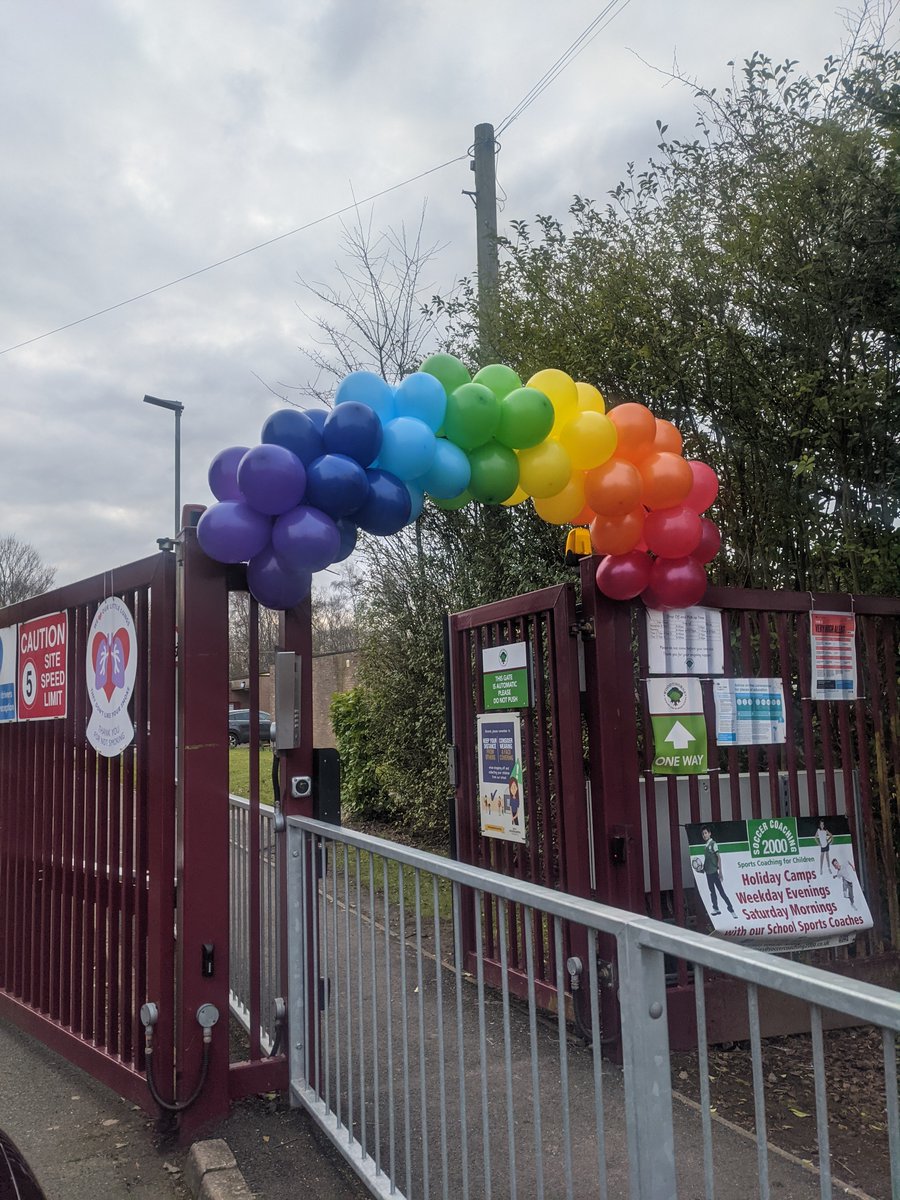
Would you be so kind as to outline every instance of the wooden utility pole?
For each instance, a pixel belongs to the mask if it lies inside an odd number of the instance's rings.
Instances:
[[[499,276],[499,262],[497,236],[496,170],[495,165],[496,144],[493,125],[488,122],[475,126],[473,160],[470,166],[475,175],[475,199],[477,230],[478,305],[479,313],[479,360],[482,365],[495,360],[491,340],[492,319],[495,313]]]

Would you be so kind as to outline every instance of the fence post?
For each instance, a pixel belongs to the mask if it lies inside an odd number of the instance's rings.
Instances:
[[[641,919],[626,927],[618,937],[619,989],[624,1076],[626,1125],[632,1200],[656,1200],[677,1197],[676,1180],[664,955],[639,944]]]
[[[229,1106],[229,858],[227,718],[228,688],[228,596],[225,570],[200,551],[194,528],[184,529],[179,560],[178,662],[179,688],[178,755],[179,860],[176,865],[178,886],[178,994],[177,1071],[179,1101],[190,1094],[200,1078],[203,1055],[203,1031],[197,1021],[198,1007],[209,1002],[219,1009],[218,1027],[213,1028],[206,1082],[196,1102],[181,1115],[180,1134],[182,1140],[227,1115]],[[204,977],[203,947],[213,944],[213,976]]]

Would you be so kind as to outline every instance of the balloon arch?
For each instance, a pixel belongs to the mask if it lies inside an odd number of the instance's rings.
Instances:
[[[599,390],[552,368],[539,371],[524,384],[508,366],[490,363],[472,377],[462,362],[449,354],[436,354],[394,388],[370,372],[353,372],[338,385],[333,411],[282,409],[265,420],[259,446],[229,446],[213,458],[208,482],[217,501],[204,512],[197,527],[200,545],[209,556],[224,563],[247,562],[249,590],[262,605],[275,609],[291,608],[309,594],[313,573],[346,559],[354,550],[359,529],[378,537],[395,534],[420,516],[426,496],[440,508],[458,509],[473,501],[512,507],[531,498],[538,516],[552,525],[589,525],[592,548],[603,557],[596,574],[598,589],[615,600],[641,598],[652,608],[687,607],[700,601],[707,584],[705,565],[717,554],[721,539],[715,524],[703,515],[718,495],[718,479],[709,465],[683,458],[679,429],[638,403],[622,403],[607,411]]]

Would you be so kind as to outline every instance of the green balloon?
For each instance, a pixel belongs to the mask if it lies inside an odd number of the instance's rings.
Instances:
[[[471,375],[463,363],[457,358],[449,354],[441,353],[429,356],[422,364],[419,370],[432,375],[442,383],[448,396],[459,387],[471,381]]]
[[[439,508],[446,511],[450,511],[459,509],[470,503],[473,498],[469,491],[465,490],[459,496],[448,499],[439,499],[429,495],[428,497],[429,501]]]
[[[500,418],[500,403],[488,387],[471,382],[457,388],[449,395],[444,423],[445,437],[467,453],[493,438]]]
[[[509,447],[520,449],[532,448],[543,442],[550,432],[554,421],[554,409],[547,396],[535,388],[521,387],[506,395],[500,402],[500,419],[495,435],[498,441]]]
[[[479,370],[472,381],[487,387],[494,393],[498,400],[501,400],[512,391],[522,387],[522,381],[513,370],[503,364],[488,364]]]
[[[471,467],[471,476],[469,490],[475,499],[487,504],[499,504],[510,497],[516,489],[519,479],[519,466],[517,457],[512,450],[493,439],[485,444],[474,449],[468,456]]]

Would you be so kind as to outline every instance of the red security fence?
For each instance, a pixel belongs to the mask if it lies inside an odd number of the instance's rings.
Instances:
[[[687,858],[685,823],[770,816],[848,816],[859,872],[876,924],[851,946],[804,954],[807,960],[884,984],[897,978],[900,937],[898,882],[900,762],[897,641],[900,601],[891,598],[710,588],[702,604],[720,612],[724,651],[724,676],[780,677],[785,695],[787,738],[782,745],[716,748],[712,678],[701,678],[710,767],[704,776],[653,776],[647,685],[649,670],[645,606],[611,601],[595,588],[596,558],[582,560],[580,597],[572,583],[450,617],[453,732],[457,761],[456,810],[457,854],[462,860],[701,931],[710,930]],[[534,703],[522,712],[527,843],[519,846],[480,835],[474,720],[482,710],[481,650],[524,640],[531,647]],[[810,700],[810,610],[855,613],[860,698],[847,701]],[[678,961],[669,976],[673,1047],[689,1045],[694,1037],[693,992],[688,965]],[[708,981],[711,1036],[722,1041],[746,1036],[746,1009],[730,1003],[725,981]],[[767,1032],[787,1032],[795,1027],[795,1014],[762,1012]],[[547,945],[543,961],[545,996],[551,1004],[557,968]],[[481,930],[488,960],[497,934],[495,914],[488,910]],[[476,934],[471,920],[466,928],[469,950],[474,953]],[[601,945],[601,955],[612,964],[615,948]],[[605,1026],[614,1038],[614,1015]]]
[[[0,723],[0,1011],[132,1100],[147,1101],[139,1007],[150,995],[171,1012],[174,1003],[175,753],[175,558],[164,553],[0,611],[0,627],[17,626],[50,613],[65,613],[68,631],[65,659],[65,718]],[[124,599],[133,616],[137,637],[137,673],[132,705],[134,742],[117,758],[102,757],[88,744],[87,635],[98,602],[113,594]],[[159,1031],[156,1050],[159,1069],[172,1071],[174,1046],[171,1023]]]
[[[194,528],[187,528],[170,551],[0,610],[0,632],[51,614],[64,614],[67,639],[64,661],[46,660],[51,670],[30,674],[20,646],[18,681],[23,697],[48,684],[50,703],[29,710],[65,713],[44,719],[0,720],[0,1016],[13,1021],[117,1091],[152,1111],[178,1112],[181,1138],[225,1116],[234,1097],[287,1086],[285,1055],[269,1057],[260,1046],[261,986],[270,932],[264,927],[261,889],[271,886],[272,855],[284,879],[283,844],[269,850],[265,880],[261,877],[259,723],[251,720],[249,837],[237,903],[230,903],[229,752],[227,722],[229,687],[229,592],[247,590],[244,570],[217,565],[198,549]],[[98,753],[87,738],[96,650],[87,637],[99,605],[112,596],[123,602],[134,623],[135,686],[127,708],[135,737],[111,758]],[[241,1053],[231,1053],[229,1023],[231,922],[240,919],[248,959],[250,1036]],[[286,615],[280,633],[282,648],[302,655],[304,696],[311,695],[310,615],[308,605]],[[301,745],[281,756],[282,774],[311,775],[311,714],[308,703],[301,712]],[[150,1095],[141,1008],[150,1001],[155,1007],[152,1065],[159,1106]],[[200,1010],[211,1004],[219,1011],[209,1044],[205,1043]],[[258,651],[258,609],[251,601],[250,653],[255,663]],[[309,801],[286,801],[287,812],[310,816]],[[252,679],[250,707],[258,711],[258,681]]]

